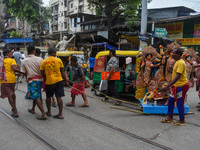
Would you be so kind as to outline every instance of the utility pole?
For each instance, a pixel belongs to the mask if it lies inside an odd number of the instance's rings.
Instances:
[[[147,29],[147,0],[142,0],[142,8],[141,23],[141,35],[146,35]],[[140,46],[139,51],[142,51],[147,45],[147,43],[143,41],[140,41]]]
[[[40,20],[39,24],[40,28],[39,34],[40,42],[40,48],[42,45],[41,34],[41,0],[40,1],[40,2],[38,2],[34,0],[32,1],[37,4],[39,8],[39,16]]]
[[[151,44],[153,47],[154,42],[155,30],[154,32],[155,28],[154,29],[155,24],[154,21],[152,24],[152,35]]]
[[[62,31],[61,27],[62,27],[60,23],[60,41],[62,41],[63,40],[62,35]],[[60,0],[58,0],[58,13],[61,8],[60,1]],[[59,12],[58,15],[59,17]],[[59,8],[60,8],[60,9],[59,10]],[[63,13],[63,12],[62,11],[62,13]],[[59,22],[58,23],[59,25]]]
[[[75,33],[74,42],[74,50],[76,46],[76,40],[77,36],[76,38],[77,34],[76,36],[77,28],[78,20],[79,12],[80,0],[78,0],[77,12],[76,21]]]

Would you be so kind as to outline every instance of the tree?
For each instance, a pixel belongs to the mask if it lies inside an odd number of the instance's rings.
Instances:
[[[52,10],[48,7],[41,7],[41,13],[38,18],[39,19],[32,23],[33,28],[34,27],[37,28],[38,32],[39,30],[40,32],[45,30],[46,25],[50,24],[49,23],[49,19],[52,18]]]
[[[3,32],[5,31],[5,23],[3,22],[1,18],[0,19],[0,35],[4,33]]]
[[[44,4],[40,1],[42,0],[3,0],[3,4],[4,3],[6,8],[9,13],[13,14],[13,16],[19,18],[22,23],[22,36],[24,33],[24,23],[25,19],[29,24],[36,24],[40,23],[41,19],[41,15],[43,10],[46,12],[47,9],[41,5],[43,5]],[[49,19],[46,16],[42,16],[46,19],[44,20]],[[40,15],[39,10],[41,7],[41,13]],[[44,12],[43,14],[45,14]]]
[[[11,38],[22,38],[22,34],[18,33],[20,32],[15,31],[11,31],[10,33],[9,31],[10,37]]]
[[[87,0],[89,4],[89,9],[95,11],[98,16],[105,14],[107,18],[108,29],[109,28],[110,28],[114,25],[115,21],[120,15],[125,15],[123,16],[134,18],[138,10],[141,6],[141,1],[143,0]]]

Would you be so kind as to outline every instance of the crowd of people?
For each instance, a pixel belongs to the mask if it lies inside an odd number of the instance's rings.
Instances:
[[[48,48],[48,55],[49,57],[44,60],[39,56],[40,50],[35,48],[34,46],[28,46],[27,49],[28,54],[26,58],[24,58],[17,48],[15,53],[11,50],[4,50],[3,55],[0,60],[0,68],[1,90],[1,98],[7,98],[12,108],[12,116],[17,118],[19,115],[16,107],[16,103],[15,86],[16,80],[15,73],[17,72],[27,77],[27,81],[28,95],[33,101],[32,109],[28,109],[28,112],[35,114],[35,106],[37,105],[42,114],[36,118],[40,120],[45,120],[49,117],[52,116],[51,111],[51,99],[55,95],[57,103],[59,109],[59,113],[53,116],[53,118],[64,119],[62,114],[63,108],[63,101],[62,99],[65,95],[64,88],[64,84],[68,85],[69,82],[68,71],[71,71],[72,75],[72,80],[75,82],[71,90],[71,94],[72,100],[70,103],[66,103],[66,106],[75,106],[75,99],[76,95],[81,94],[84,100],[84,104],[79,107],[89,107],[89,105],[85,93],[85,82],[88,87],[90,86],[85,78],[82,68],[78,63],[76,57],[74,56],[71,57],[71,63],[69,63],[66,69],[66,72],[64,72],[64,67],[60,58],[56,58],[56,49],[52,48]],[[42,99],[42,95],[41,91],[43,85],[46,93],[46,99],[47,111],[45,112],[43,105]],[[19,60],[22,59],[22,61]]]
[[[15,85],[16,81],[15,72],[25,75],[27,79],[28,96],[34,101],[31,109],[27,111],[35,115],[35,106],[37,105],[42,114],[42,115],[36,118],[40,120],[45,120],[52,115],[51,112],[51,97],[53,100],[53,104],[56,104],[54,96],[56,97],[59,113],[52,118],[64,119],[62,112],[63,108],[63,103],[62,99],[65,95],[64,88],[64,84],[69,85],[69,73],[71,70],[73,85],[71,89],[71,102],[64,104],[68,107],[75,106],[75,99],[77,95],[81,94],[85,103],[79,107],[89,107],[89,106],[85,92],[85,86],[90,87],[84,75],[83,69],[77,60],[77,57],[73,56],[64,71],[62,60],[56,57],[56,49],[52,48],[48,48],[48,56],[44,61],[40,56],[40,50],[35,48],[34,46],[29,46],[27,49],[28,54],[26,58],[20,53],[18,47],[14,53],[10,50],[4,50],[3,55],[0,60],[1,97],[2,99],[7,97],[12,109],[12,117],[19,117],[16,105]],[[194,86],[193,72],[196,71],[198,94],[200,99],[200,54],[197,54],[192,48],[185,51],[175,42],[167,46],[165,53],[162,46],[160,46],[160,54],[151,46],[145,48],[138,60],[140,62],[138,66],[133,66],[131,57],[126,57],[126,64],[125,73],[126,79],[131,81],[129,85],[127,85],[125,91],[129,93],[129,88],[136,85],[137,90],[136,93],[136,98],[142,99],[147,91],[153,91],[155,97],[157,93],[158,97],[164,95],[168,95],[168,99],[164,105],[168,105],[168,117],[161,119],[161,123],[172,123],[175,125],[185,125],[184,106],[187,91]],[[116,51],[112,48],[109,53],[110,59],[107,63],[106,70],[109,74],[106,80],[108,84],[106,94],[108,96],[113,96],[117,99],[120,99],[115,87],[115,80],[110,80],[114,72],[119,71],[119,61],[116,56]],[[176,101],[179,113],[179,120],[173,123],[173,111]],[[47,111],[44,110],[41,91],[42,87],[46,93],[46,101]],[[135,78],[136,76],[134,71],[136,67],[140,68],[136,81]],[[101,100],[107,102],[109,98],[105,97]],[[196,106],[200,112],[200,103]],[[120,105],[119,100],[115,105]],[[93,62],[94,58],[89,61]],[[90,66],[93,68],[94,64]],[[159,95],[160,91],[161,95]]]

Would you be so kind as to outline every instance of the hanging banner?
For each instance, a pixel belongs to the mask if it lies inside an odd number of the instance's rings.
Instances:
[[[184,22],[176,22],[174,23],[170,23],[166,24],[156,25],[156,27],[162,28],[166,28],[166,29],[168,33],[166,37],[172,39],[182,39],[183,37],[183,28]]]
[[[95,72],[101,72],[105,71],[105,56],[102,56],[97,59],[95,59],[94,73]]]
[[[182,43],[182,45],[200,45],[200,38],[186,38],[184,39],[175,39],[178,41]]]

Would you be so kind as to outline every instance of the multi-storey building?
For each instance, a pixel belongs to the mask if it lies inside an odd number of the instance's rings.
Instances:
[[[90,10],[88,9],[88,5],[87,0],[50,0],[49,5],[51,7],[52,11],[52,18],[50,21],[50,33],[63,32],[70,33],[71,31],[74,32],[81,32],[83,29],[80,24],[86,20],[87,20],[92,17],[95,17],[94,13]]]

